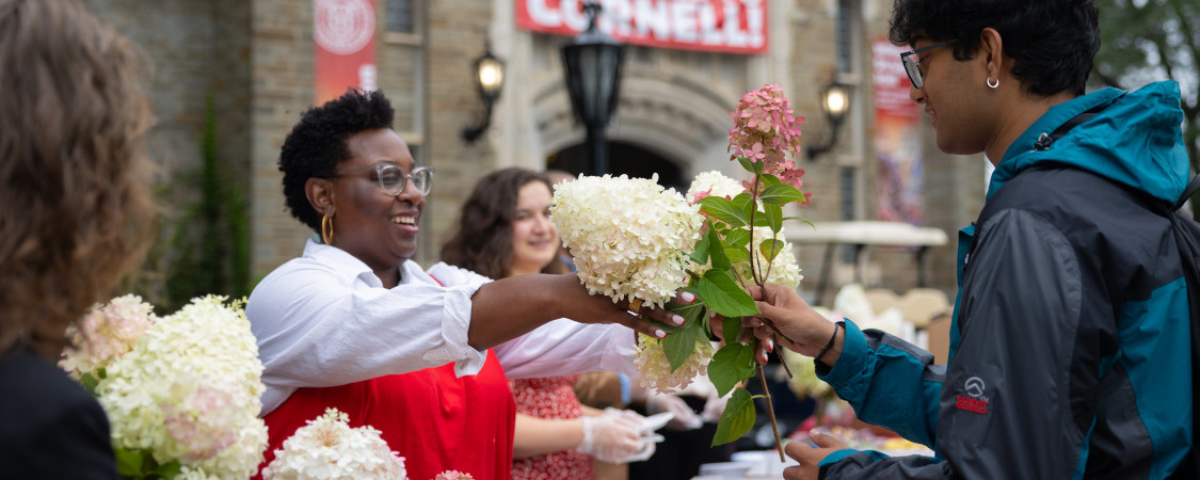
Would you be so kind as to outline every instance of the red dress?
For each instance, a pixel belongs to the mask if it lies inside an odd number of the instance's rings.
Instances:
[[[301,426],[325,413],[326,407],[334,407],[348,414],[351,428],[368,424],[379,430],[391,449],[404,458],[408,479],[428,480],[449,469],[471,474],[476,479],[509,479],[512,462],[512,444],[515,422],[515,406],[504,371],[494,353],[489,349],[486,364],[476,376],[456,377],[452,364],[401,375],[392,375],[336,387],[298,389],[278,408],[264,418],[268,428],[269,442],[260,471],[274,459],[274,451]]]
[[[580,375],[566,375],[553,377],[511,380],[511,388],[519,413],[547,419],[576,419],[582,415],[581,405],[574,393],[573,385]],[[512,476],[513,480],[596,480],[592,458],[588,455],[573,449],[513,461]]]

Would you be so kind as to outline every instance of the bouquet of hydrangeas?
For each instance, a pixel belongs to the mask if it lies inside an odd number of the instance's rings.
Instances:
[[[227,304],[224,297],[210,296],[197,299],[173,315],[157,318],[150,307],[135,296],[124,296],[91,311],[77,330],[71,331],[81,347],[65,352],[60,365],[97,396],[110,420],[119,473],[125,478],[247,478],[255,473],[267,441],[266,426],[259,417],[262,366],[258,358],[256,343],[240,303]]]
[[[310,479],[339,480],[402,480],[406,479],[405,460],[390,449],[378,430],[368,425],[356,428],[350,428],[348,415],[330,407],[324,415],[309,421],[284,442],[282,449],[275,451],[275,459],[262,471],[264,480],[306,480]]]
[[[733,392],[719,423],[713,446],[734,441],[752,428],[755,414],[752,395],[736,385],[762,371],[753,359],[758,340],[743,332],[741,317],[760,313],[745,288],[774,282],[796,288],[801,278],[791,244],[781,239],[786,203],[807,204],[810,196],[799,191],[804,173],[788,156],[798,154],[802,117],[795,117],[779,85],[769,85],[747,93],[731,115],[736,123],[729,133],[731,160],[735,160],[753,177],[740,183],[715,171],[698,174],[686,197],[657,185],[656,180],[584,177],[555,188],[553,213],[562,240],[574,255],[581,279],[591,292],[630,300],[635,307],[643,300],[670,309],[687,319],[682,326],[655,323],[670,335],[661,340],[641,335],[636,361],[645,384],[663,392],[684,387],[696,374],[706,372],[722,397]],[[668,301],[680,287],[698,296],[696,301],[685,305]],[[716,331],[726,344],[715,352],[709,341]],[[768,412],[775,427],[770,397],[766,396]]]

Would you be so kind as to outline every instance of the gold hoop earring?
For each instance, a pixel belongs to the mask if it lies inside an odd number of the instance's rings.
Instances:
[[[322,216],[321,229],[321,234],[323,242],[327,245],[331,245],[334,235],[333,223],[331,215],[326,214]]]
[[[999,79],[997,78],[996,77],[994,85],[991,77],[989,77],[986,81],[987,86],[992,89],[995,89],[999,87],[1000,83]]]

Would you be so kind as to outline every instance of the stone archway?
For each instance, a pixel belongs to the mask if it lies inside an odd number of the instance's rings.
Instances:
[[[726,138],[729,122],[728,112],[732,110],[738,97],[715,86],[675,76],[668,78],[631,76],[622,80],[620,103],[616,117],[608,129],[610,173],[647,177],[658,172],[662,185],[685,188],[695,173],[706,170],[727,169]],[[583,150],[584,130],[576,125],[562,81],[556,78],[535,89],[533,115],[537,138],[548,168],[556,168],[576,173],[582,170],[586,156]]]
[[[671,187],[681,192],[686,192],[689,179],[685,178],[676,160],[666,158],[660,154],[635,144],[618,141],[609,143],[609,172],[616,177],[623,174],[637,178],[649,178],[656,173],[659,178],[658,183],[666,187]],[[578,143],[548,155],[546,168],[561,170],[577,175],[588,168],[589,160],[586,144]]]

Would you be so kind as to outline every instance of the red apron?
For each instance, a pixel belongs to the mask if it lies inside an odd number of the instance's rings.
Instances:
[[[512,466],[512,449],[516,409],[506,376],[494,353],[489,349],[485,366],[476,376],[456,377],[451,364],[401,375],[387,376],[336,387],[298,389],[278,408],[265,417],[269,436],[268,448],[260,471],[274,459],[274,451],[301,426],[325,413],[326,407],[333,407],[348,414],[350,427],[370,425],[379,430],[391,449],[404,458],[408,478],[412,480],[431,480],[442,471],[453,470],[471,474],[475,479],[509,479]]]

